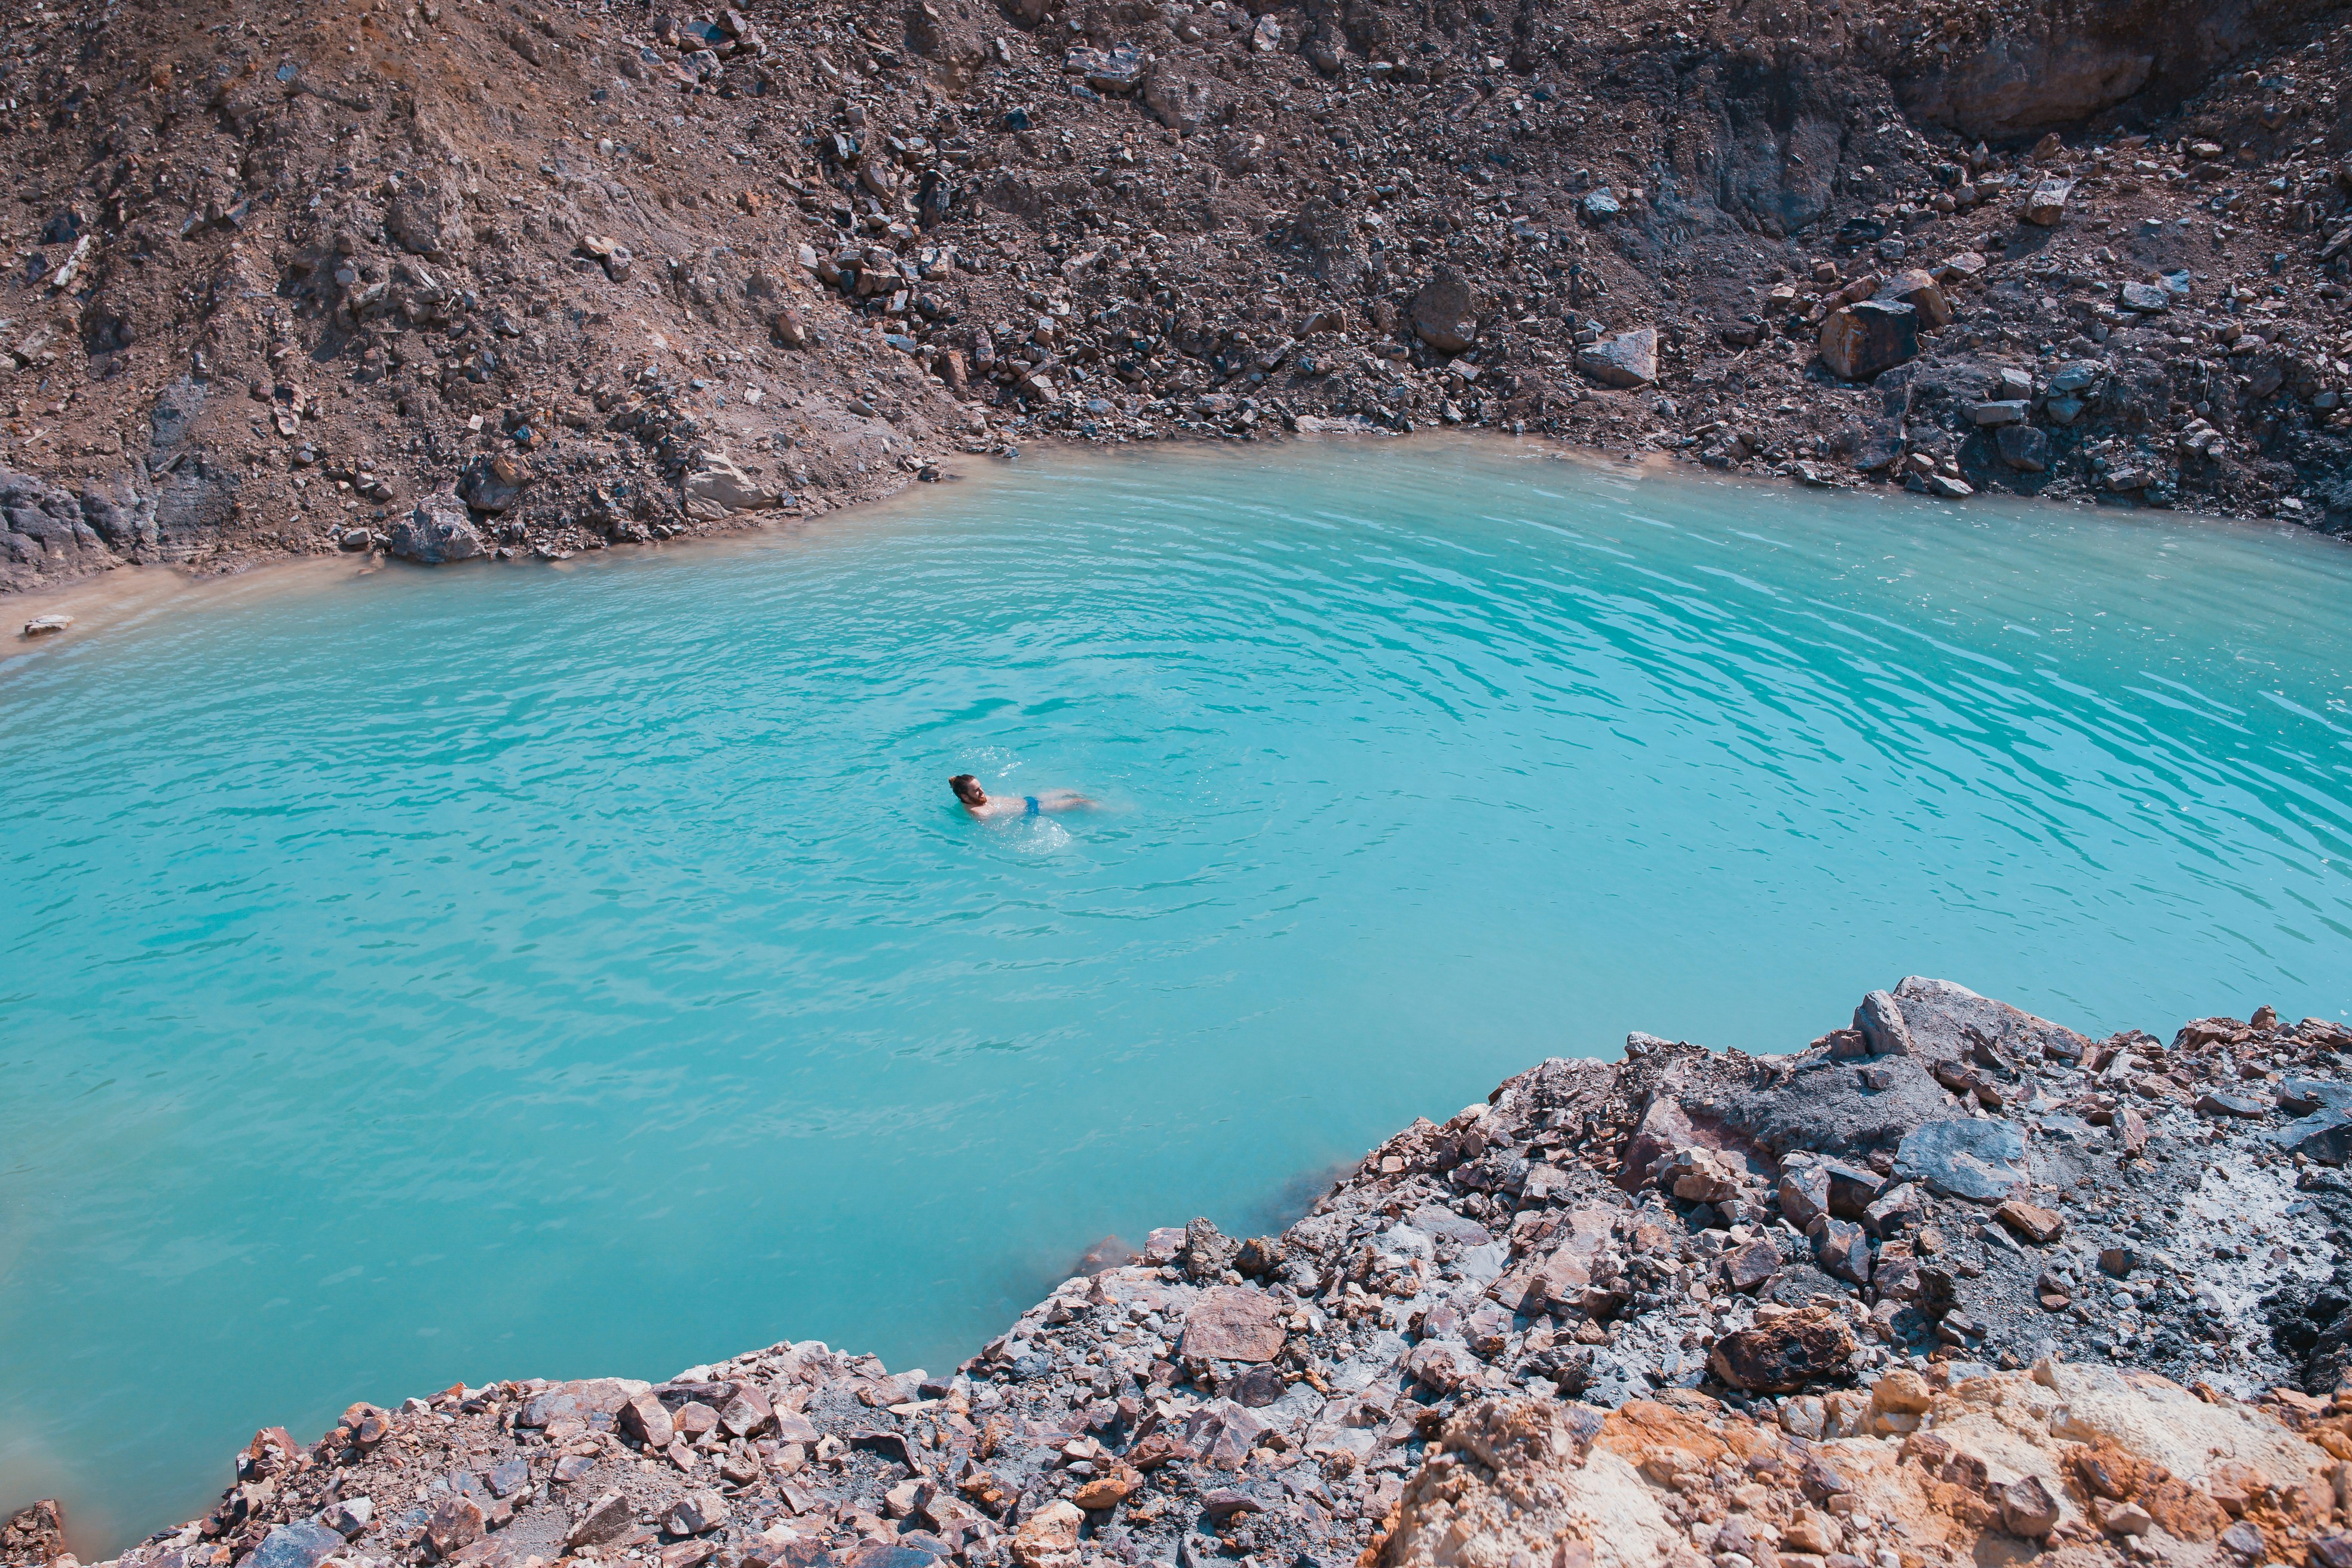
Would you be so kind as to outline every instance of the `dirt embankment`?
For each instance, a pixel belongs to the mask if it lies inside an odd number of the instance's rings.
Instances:
[[[2054,0],[1996,5],[1480,3],[1465,0],[944,0],[692,13],[621,5],[350,2],[304,9],[125,1],[18,9],[0,29],[0,161],[18,198],[0,219],[10,271],[0,296],[0,587],[37,587],[130,559],[227,568],[268,552],[390,548],[425,561],[600,548],[823,510],[891,489],[949,457],[1044,435],[1105,441],[1484,424],[1834,484],[1891,481],[1957,498],[1981,487],[2352,523],[2346,323],[2352,105],[2337,96],[2352,37],[2342,4]]]

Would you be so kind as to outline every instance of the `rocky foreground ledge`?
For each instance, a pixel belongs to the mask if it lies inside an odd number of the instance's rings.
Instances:
[[[461,1386],[388,1410],[360,1404],[312,1445],[268,1429],[236,1458],[236,1481],[212,1514],[124,1552],[118,1568],[373,1568],[438,1563],[470,1568],[1111,1568],[1112,1563],[1314,1568],[1992,1568],[2043,1553],[2065,1568],[2119,1561],[2352,1568],[2352,1305],[2350,1029],[2322,1020],[2200,1018],[2166,1043],[2137,1031],[2097,1041],[1942,981],[1909,979],[1796,1055],[1757,1058],[1633,1035],[1622,1062],[1548,1060],[1442,1124],[1415,1121],[1279,1236],[1234,1241],[1203,1220],[1153,1234],[1141,1256],[1113,1243],[953,1375],[888,1372],[876,1358],[788,1342],[655,1384],[623,1379]],[[57,1505],[43,1502],[10,1520],[0,1545],[6,1564],[70,1565]]]

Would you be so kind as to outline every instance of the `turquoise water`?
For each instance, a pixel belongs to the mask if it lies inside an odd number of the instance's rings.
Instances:
[[[1544,1054],[1611,1052],[1630,1027],[1764,1051],[1794,1048],[1904,973],[1938,973],[2102,1031],[2273,1002],[2290,1016],[2352,1008],[2352,552],[2296,532],[2053,508],[1951,507],[1601,471],[1515,447],[1416,443],[1114,461],[1060,457],[739,545],[615,552],[572,565],[315,574],[152,610],[0,665],[9,806],[0,959],[0,1508],[60,1493],[95,1551],[205,1507],[254,1426],[316,1433],[342,1405],[504,1375],[666,1373],[782,1337],[818,1337],[940,1371],[979,1345],[1097,1237],[1209,1215],[1234,1230],[1275,1223],[1318,1178],[1415,1114],[1446,1115]],[[1097,816],[973,824],[942,783],[961,769],[1015,794],[1072,785],[1112,804]]]

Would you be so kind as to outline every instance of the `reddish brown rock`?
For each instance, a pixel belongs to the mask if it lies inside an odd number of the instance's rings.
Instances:
[[[1280,1310],[1271,1298],[1256,1290],[1240,1287],[1215,1287],[1202,1292],[1187,1315],[1181,1353],[1193,1360],[1224,1360],[1255,1363],[1269,1362],[1281,1352],[1287,1335],[1280,1321]]]
[[[2039,1245],[2045,1245],[2056,1239],[2064,1231],[2063,1218],[2049,1210],[2011,1198],[1995,1208],[1995,1217],[2022,1237]]]
[[[1868,300],[1833,310],[1822,323],[1818,345],[1824,362],[1840,379],[1866,382],[1895,366],[1918,357],[1919,348],[1917,338],[1918,314],[1911,306]]]
[[[1728,1335],[1717,1342],[1710,1357],[1711,1369],[1727,1384],[1750,1393],[1791,1394],[1843,1370],[1856,1345],[1846,1323],[1827,1308],[1808,1308],[1770,1322]]]

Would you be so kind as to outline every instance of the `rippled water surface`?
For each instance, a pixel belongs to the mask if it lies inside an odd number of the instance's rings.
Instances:
[[[1517,447],[1414,444],[1111,461],[1062,458],[740,545],[616,553],[573,565],[320,574],[183,599],[0,666],[8,804],[0,940],[0,1508],[58,1492],[79,1513],[85,1553],[204,1508],[257,1425],[316,1434],[343,1405],[509,1374],[663,1373],[782,1337],[818,1337],[939,1370],[973,1350],[1096,1238],[1206,1215],[1244,1230],[1415,1113],[1444,1116],[1545,1054],[1608,1052],[1630,1028],[1769,1051],[1801,1047],[1872,986],[1928,972],[2102,1031],[2273,1001],[2290,1016],[2352,1007],[2352,552],[2295,533],[2060,509],[1953,508],[1602,472]],[[1066,784],[1109,802],[1098,815],[975,825],[942,784],[964,769],[1015,794]]]

